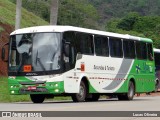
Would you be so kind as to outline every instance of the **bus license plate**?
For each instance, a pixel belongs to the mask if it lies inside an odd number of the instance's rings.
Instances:
[[[37,89],[36,86],[30,86],[26,89],[31,90],[36,90]]]

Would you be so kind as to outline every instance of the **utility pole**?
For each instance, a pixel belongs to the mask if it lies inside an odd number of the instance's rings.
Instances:
[[[16,16],[15,25],[15,29],[19,29],[20,28],[21,18],[21,12],[22,4],[22,0],[16,0]]]
[[[51,0],[50,13],[50,25],[57,25],[58,13],[58,0]]]

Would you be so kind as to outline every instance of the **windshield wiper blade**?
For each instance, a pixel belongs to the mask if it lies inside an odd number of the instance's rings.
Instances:
[[[53,61],[55,57],[56,53],[54,53],[51,59],[50,68],[51,71],[53,68]]]
[[[39,57],[38,56],[38,52],[37,50],[36,59],[36,66],[38,62],[39,63],[43,71],[47,71],[46,70]]]

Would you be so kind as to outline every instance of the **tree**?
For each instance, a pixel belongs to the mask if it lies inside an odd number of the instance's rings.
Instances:
[[[58,12],[58,0],[51,0],[50,13],[50,24],[52,25],[56,25],[57,24]]]
[[[15,25],[15,29],[19,29],[20,28],[21,18],[21,10],[22,4],[22,0],[17,0],[16,3],[16,16]]]
[[[118,23],[117,28],[129,31],[130,29],[131,31],[134,27],[134,24],[138,21],[139,17],[140,17],[138,13],[134,12],[129,13],[126,17],[125,17],[122,19],[120,23]]]

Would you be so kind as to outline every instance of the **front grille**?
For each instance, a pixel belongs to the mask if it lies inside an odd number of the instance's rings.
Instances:
[[[18,82],[22,85],[28,85],[39,84],[43,84],[47,82],[45,81],[35,81],[31,82]]]
[[[37,88],[34,90],[29,90],[26,88],[21,88],[19,92],[21,94],[34,93],[38,93],[42,92],[40,93],[44,92],[45,93],[49,91],[45,88]]]

